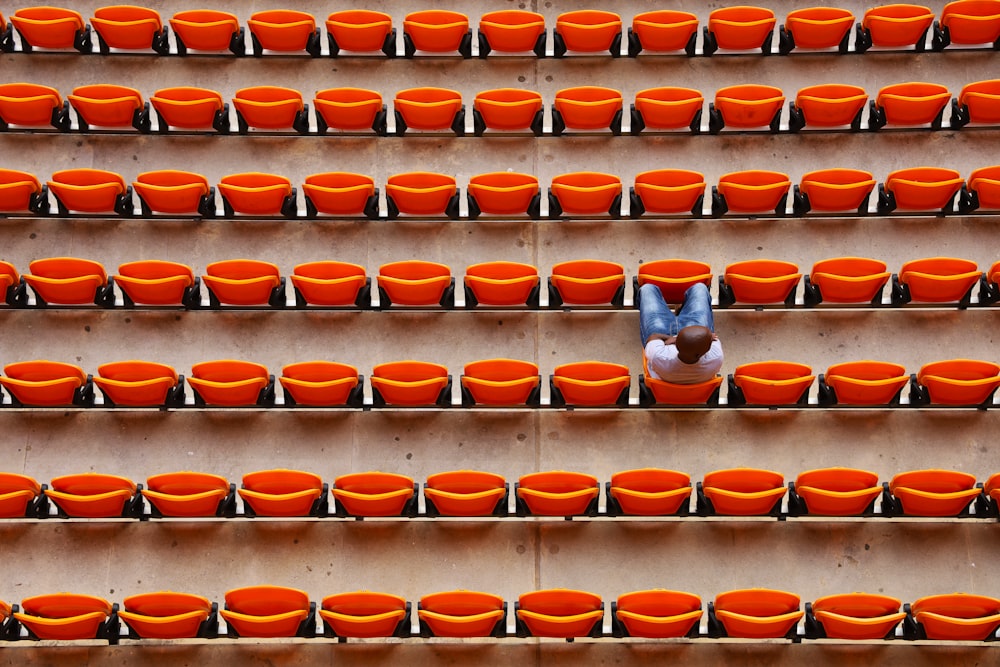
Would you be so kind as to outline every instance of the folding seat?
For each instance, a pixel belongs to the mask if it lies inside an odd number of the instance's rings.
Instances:
[[[982,493],[982,489],[976,486],[975,475],[949,470],[930,469],[905,472],[896,474],[890,482],[883,484],[886,491],[883,497],[883,512],[892,515],[904,515],[930,517],[952,517],[967,514],[970,504]]]
[[[698,623],[703,614],[701,598],[695,594],[662,589],[652,589],[621,594],[612,605],[612,627],[614,636],[631,637],[664,638],[697,637],[699,632]]]
[[[464,279],[466,309],[479,305],[496,306],[525,306],[537,309],[539,301],[539,278],[537,268],[532,265],[514,262],[496,261],[468,265]]]
[[[727,307],[738,302],[758,305],[780,303],[790,306],[794,304],[796,287],[802,276],[795,264],[779,260],[758,259],[738,262],[727,265],[724,275],[720,277],[719,307]]]
[[[108,54],[112,48],[126,50],[142,50],[151,49],[161,55],[169,55],[169,45],[167,35],[160,16],[155,10],[144,7],[125,5],[98,7],[91,18],[91,23],[98,36],[101,54]]]
[[[741,364],[729,377],[727,398],[730,405],[757,405],[768,406],[791,405],[807,405],[809,389],[815,379],[810,366],[799,363],[773,360]]]
[[[789,53],[796,48],[813,49],[826,49],[837,48],[840,54],[848,53],[850,32],[855,20],[855,15],[846,9],[834,7],[811,7],[790,11],[784,22],[779,28],[779,52],[783,55]]]
[[[544,105],[540,94],[534,91],[515,88],[504,88],[482,91],[475,96],[473,106],[474,130],[475,136],[482,136],[487,129],[509,131],[530,129],[535,136],[541,136],[543,128]]]
[[[223,200],[225,216],[232,217],[237,213],[261,216],[273,216],[279,214],[293,219],[297,214],[297,189],[291,186],[291,181],[284,176],[255,172],[225,175],[217,185]]]
[[[890,4],[867,9],[857,28],[855,51],[863,53],[873,46],[895,48],[913,46],[916,51],[924,51],[927,32],[935,18],[930,8],[921,5],[909,4]]]
[[[975,262],[958,258],[944,257],[935,257],[907,261],[893,279],[893,305],[901,305],[914,301],[922,303],[958,303],[960,309],[968,306],[973,287],[981,281],[982,273]]]
[[[40,360],[10,363],[4,366],[4,374],[0,379],[0,384],[10,393],[13,405],[46,406],[90,405],[93,400],[93,388],[91,378],[79,367],[68,363]]]
[[[264,50],[280,52],[295,52],[304,50],[314,57],[320,57],[321,51],[320,30],[316,28],[315,19],[308,13],[286,9],[271,10],[255,12],[248,21],[254,55],[258,57],[262,56]]]
[[[315,473],[286,469],[274,469],[243,474],[242,485],[238,492],[244,503],[244,513],[249,516],[288,517],[303,516],[326,516],[328,508],[328,485]]]
[[[632,24],[628,31],[628,56],[635,57],[644,50],[663,52],[682,50],[689,56],[695,56],[698,22],[697,15],[688,12],[669,9],[643,12],[634,16]]]
[[[302,134],[309,134],[309,106],[303,103],[302,94],[295,90],[276,86],[256,86],[237,90],[233,101],[236,111],[240,134],[247,134],[250,128],[269,130],[282,130],[293,129]]]
[[[971,83],[964,86],[958,97],[952,100],[950,123],[951,129],[959,129],[967,124],[972,123],[995,125],[1000,124],[1000,79],[995,79]]]
[[[645,468],[616,472],[606,484],[606,496],[608,504],[608,514],[616,514],[647,516],[659,516],[675,514],[687,515],[692,488],[689,475],[679,471],[651,468]]]
[[[617,13],[600,10],[577,10],[559,14],[553,33],[554,56],[558,58],[562,57],[568,52],[593,53],[608,51],[612,57],[620,57],[622,33],[622,19]]]
[[[150,99],[153,109],[157,112],[158,132],[167,132],[170,127],[176,127],[184,129],[203,129],[212,128],[221,134],[228,134],[230,130],[229,105],[218,92],[209,89],[183,86],[157,90]]]
[[[378,191],[372,178],[365,175],[347,172],[328,172],[309,175],[303,185],[306,203],[307,217],[314,218],[320,214],[338,216],[355,216],[363,214],[370,219],[377,219],[379,215]]]
[[[43,184],[32,174],[21,171],[5,169],[0,169],[0,212],[9,213],[28,211],[42,215],[46,215],[49,211],[48,190],[47,184]]]
[[[478,31],[479,57],[484,58],[494,51],[505,53],[516,53],[532,51],[539,57],[545,57],[546,43],[545,20],[542,14],[524,10],[498,10],[481,15]]]
[[[535,175],[512,172],[491,172],[470,177],[467,193],[468,215],[470,219],[477,219],[481,214],[507,216],[527,214],[533,219],[541,218],[540,205],[541,199],[539,183]]]
[[[952,44],[969,45],[987,44],[995,50],[1000,47],[1000,3],[996,0],[957,0],[945,4],[939,21],[935,21],[933,26],[932,49],[940,50]]]
[[[594,86],[582,86],[559,90],[556,94],[552,111],[552,133],[556,136],[561,135],[565,129],[580,130],[600,130],[608,127],[614,136],[620,135],[621,131],[623,104],[621,92],[610,88]]]
[[[221,516],[235,513],[235,486],[224,477],[202,472],[182,471],[154,475],[147,478],[146,487],[141,493],[150,503],[153,516],[174,517],[204,517]]]
[[[324,636],[347,638],[410,637],[410,604],[402,597],[386,593],[366,591],[357,591],[330,595],[323,599],[319,613],[323,620]]]
[[[123,600],[124,609],[117,614],[128,625],[130,638],[141,639],[175,639],[201,637],[212,638],[218,634],[218,606],[203,596],[171,591],[160,591],[129,596]]]
[[[179,215],[184,214],[196,214],[202,217],[214,217],[216,211],[215,188],[209,185],[207,178],[203,175],[191,172],[171,170],[142,172],[132,184],[133,190],[139,197],[143,215],[148,216],[158,213]]]
[[[317,132],[324,135],[329,128],[348,131],[365,131],[370,129],[380,136],[387,135],[387,121],[386,106],[381,95],[377,92],[360,88],[342,87],[318,91],[313,101],[316,112]]]
[[[34,596],[21,601],[21,611],[13,613],[14,618],[27,628],[30,636],[42,640],[70,640],[93,639],[117,640],[118,625],[117,605],[99,597],[68,592]]]
[[[875,499],[882,493],[882,488],[878,483],[878,477],[875,473],[863,470],[839,467],[805,471],[799,474],[794,482],[789,483],[789,498],[788,507],[790,515],[853,516],[873,513]]]
[[[634,294],[633,300],[637,305],[639,288],[643,285],[649,283],[655,284],[660,290],[668,304],[683,304],[687,289],[696,284],[703,284],[710,288],[713,276],[710,265],[704,262],[682,259],[665,259],[640,263],[638,273],[633,282]]]
[[[230,637],[314,637],[316,632],[315,621],[315,603],[310,602],[307,593],[298,589],[268,585],[261,585],[229,590],[225,595],[225,608],[219,612],[226,621]]]
[[[883,184],[879,184],[878,212],[883,215],[891,213],[897,209],[931,211],[940,210],[943,215],[953,211],[953,199],[965,183],[958,171],[939,167],[916,167],[897,170],[890,173]]]
[[[450,89],[430,87],[403,89],[395,94],[394,103],[397,136],[403,136],[409,129],[437,131],[450,129],[458,136],[465,136],[465,110],[460,93]]]
[[[81,473],[61,476],[51,479],[50,488],[45,491],[45,496],[55,504],[60,515],[75,518],[108,518],[115,517],[138,518],[142,511],[142,500],[136,484],[127,478],[103,473]]]
[[[322,406],[343,406],[360,407],[363,399],[363,376],[359,375],[357,369],[350,365],[326,361],[307,361],[284,366],[279,380],[284,390],[285,405]]]
[[[392,16],[382,12],[366,9],[350,9],[331,13],[327,18],[328,44],[331,56],[337,57],[342,50],[352,52],[364,52],[381,51],[390,58],[396,56],[396,32],[392,25]]]
[[[981,305],[991,305],[1000,300],[1000,269],[1000,260],[993,263],[988,271],[984,273],[979,294],[979,300]]]
[[[906,612],[900,612],[901,601],[895,598],[883,595],[863,593],[850,593],[824,596],[806,604],[806,636],[812,638],[822,638],[860,640],[892,639],[895,633],[895,629],[906,616]]]
[[[575,215],[608,215],[615,219],[621,216],[622,183],[619,176],[605,173],[584,171],[567,173],[553,177],[549,190],[548,202],[550,218],[556,218],[564,214]]]
[[[419,51],[434,53],[447,53],[456,51],[465,58],[471,58],[472,31],[469,26],[469,20],[466,14],[453,11],[432,9],[408,13],[404,20],[404,53],[406,58],[411,58]]]
[[[35,260],[28,265],[31,273],[22,275],[25,281],[35,293],[36,306],[43,307],[50,304],[67,305],[95,304],[107,307],[113,306],[114,300],[113,287],[102,265],[92,260],[64,257],[58,257]]]
[[[160,260],[140,260],[119,265],[119,274],[113,275],[113,281],[121,288],[125,307],[130,308],[140,305],[199,307],[201,302],[200,277],[194,275],[190,267],[183,264]]]
[[[389,405],[398,406],[436,406],[445,407],[451,405],[451,378],[445,366],[424,361],[401,361],[379,364],[374,367],[370,380],[373,394],[373,404],[378,407]]]
[[[753,589],[733,590],[716,595],[715,600],[708,605],[708,628],[710,637],[769,638],[795,638],[797,622],[805,615],[800,608],[800,597],[792,593],[771,589],[755,588]]]
[[[244,306],[254,306],[269,305],[276,308],[283,308],[285,304],[285,282],[276,265],[259,260],[235,259],[210,263],[206,268],[206,274],[201,278],[209,290],[211,305],[215,309],[221,305]]]
[[[400,213],[422,216],[438,216],[445,215],[452,219],[458,219],[460,194],[455,178],[449,175],[427,172],[410,172],[391,175],[388,179],[386,186],[388,219],[397,219]]]
[[[22,51],[29,53],[35,48],[62,50],[75,49],[82,53],[90,53],[92,49],[91,30],[79,12],[69,9],[45,6],[18,9],[10,18],[10,22],[19,33]]]
[[[681,384],[669,382],[649,376],[648,362],[643,355],[643,373],[639,378],[639,399],[641,407],[649,407],[655,405],[704,405],[717,406],[719,402],[719,394],[723,378],[719,375],[707,381],[691,384]]]
[[[27,304],[27,283],[12,264],[0,261],[0,294],[7,305],[15,307],[25,307]]]
[[[126,184],[123,177],[115,172],[86,168],[78,168],[55,172],[47,183],[49,190],[55,195],[60,215],[66,216],[71,212],[96,213],[113,213],[130,218],[134,213],[134,205],[132,199],[132,188]]]
[[[182,407],[184,400],[184,381],[171,366],[147,361],[131,360],[101,364],[98,368],[98,377],[94,378],[94,382],[101,390],[105,397],[105,404],[111,406],[153,406]]]
[[[909,82],[886,86],[880,89],[876,99],[870,102],[869,129],[877,130],[887,125],[906,126],[929,125],[932,130],[941,129],[943,113],[951,98],[951,94],[945,86],[933,83]]]
[[[0,131],[7,131],[10,125],[37,127],[51,126],[61,131],[69,131],[71,123],[68,100],[64,101],[56,89],[43,85],[31,83],[0,83]]]
[[[487,593],[463,590],[454,590],[423,595],[418,602],[418,615],[422,637],[506,637],[506,602],[498,595]]]
[[[305,263],[296,266],[290,279],[295,291],[296,307],[303,307],[307,305],[328,306],[353,306],[364,309],[369,307],[371,282],[363,267],[349,263],[330,260]]]
[[[955,593],[922,597],[909,605],[910,616],[904,623],[904,627],[909,626],[912,638],[924,638],[934,640],[957,641],[983,641],[993,639],[1000,622],[1000,600],[992,597],[961,593]]]
[[[77,114],[79,130],[86,133],[91,126],[115,128],[132,127],[144,134],[151,131],[151,122],[149,112],[149,103],[143,100],[141,93],[133,88],[111,84],[95,84],[75,87],[67,98]]]
[[[688,88],[670,86],[642,90],[636,93],[635,100],[630,109],[631,120],[630,133],[637,136],[645,128],[658,129],[672,129],[689,128],[693,134],[700,134],[701,122],[704,98],[700,91]]]
[[[702,481],[696,484],[697,511],[700,516],[717,515],[751,516],[772,515],[777,516],[781,510],[781,502],[785,492],[783,476],[779,473],[761,469],[745,468],[724,469],[707,473]]]
[[[34,517],[38,514],[39,502],[42,498],[43,486],[31,477],[15,473],[5,472],[0,472],[0,518]],[[0,617],[0,623],[4,620]]]
[[[689,214],[695,217],[701,217],[706,185],[703,173],[680,169],[663,169],[644,172],[636,175],[634,184],[630,191],[630,216],[636,219],[645,213],[674,214]]]
[[[516,506],[518,515],[557,516],[570,517],[576,515],[596,516],[599,491],[597,478],[588,474],[556,470],[522,475],[515,487]]]
[[[827,369],[826,374],[819,374],[819,401],[821,405],[861,405],[865,406],[884,405],[898,405],[900,392],[910,379],[902,365],[887,362],[866,360],[834,364]]]
[[[229,360],[218,360],[198,363],[192,366],[192,374],[187,379],[194,392],[195,404],[201,406],[220,406],[224,407],[247,406],[269,406],[274,404],[274,378],[263,365],[245,361]]]
[[[843,84],[821,84],[800,89],[797,93],[794,102],[789,103],[789,131],[797,131],[807,126],[827,128],[848,125],[854,131],[860,131],[863,111],[868,101],[868,96],[865,90],[858,86]]]
[[[399,474],[373,471],[343,475],[336,478],[331,489],[336,505],[338,516],[369,517],[415,516],[417,509],[417,486],[411,477]]]
[[[717,134],[726,126],[743,129],[767,127],[773,134],[780,130],[781,111],[785,101],[784,95],[781,89],[771,86],[756,84],[741,84],[718,89],[714,103],[709,103],[709,131],[713,134]]]
[[[1000,165],[978,168],[972,172],[964,185],[959,196],[959,212],[968,213],[980,209],[995,210],[1000,208]]]
[[[531,362],[500,358],[470,362],[464,366],[464,372],[461,377],[462,399],[463,405],[512,406],[539,406],[540,377],[538,366]]]
[[[719,184],[712,189],[712,216],[720,217],[730,212],[749,214],[773,213],[777,216],[785,216],[787,197],[791,184],[788,175],[784,173],[760,170],[748,170],[739,172],[728,173],[720,177]]]
[[[982,505],[983,513],[992,516],[998,516],[997,507],[1000,500],[1000,473],[995,473],[989,477],[987,481],[983,484],[983,494]],[[979,514],[981,505],[977,503],[977,514]]]
[[[509,486],[503,476],[493,473],[469,470],[458,470],[429,475],[424,486],[424,496],[427,516],[506,516],[508,512],[507,505]]]
[[[623,303],[625,283],[624,267],[620,264],[606,261],[585,259],[563,262],[553,265],[552,274],[549,278],[549,306],[555,308],[564,304],[595,305],[609,304],[616,307],[621,307]]]
[[[454,301],[454,279],[451,275],[450,267],[442,264],[418,260],[406,260],[380,265],[377,283],[379,295],[379,309],[386,309],[394,304],[410,306],[430,306],[439,305],[445,308],[452,308]]]
[[[601,637],[604,605],[600,596],[589,592],[567,589],[549,589],[529,592],[520,595],[515,605],[517,637],[549,637],[570,639],[576,637]]]
[[[869,303],[875,306],[881,305],[883,288],[890,278],[891,273],[887,271],[885,261],[856,257],[839,257],[819,261],[814,264],[810,273],[804,277],[804,300],[806,306],[814,306],[823,302],[840,303]]]
[[[610,406],[627,407],[631,377],[627,366],[601,361],[584,361],[559,365],[550,377],[550,404],[554,406]]]
[[[245,37],[244,28],[240,26],[236,16],[227,12],[208,9],[182,11],[175,13],[169,22],[175,33],[178,55],[185,56],[188,49],[203,51],[221,51],[228,50],[237,56],[245,56]]]
[[[962,359],[953,359],[924,364],[916,376],[916,383],[911,380],[910,403],[919,405],[934,404],[946,405],[987,406],[992,405],[993,395],[1000,382],[1000,365],[985,361]]]
[[[759,49],[763,55],[771,54],[771,40],[776,22],[774,12],[763,7],[747,6],[731,6],[713,10],[709,16],[708,25],[704,27],[704,41],[703,50],[706,55],[711,55],[719,49],[743,51]]]
[[[875,186],[876,181],[870,172],[852,169],[834,168],[809,172],[804,175],[800,184],[793,186],[793,210],[796,215],[802,216],[811,211],[824,212],[856,211],[858,215],[867,215],[870,195]]]

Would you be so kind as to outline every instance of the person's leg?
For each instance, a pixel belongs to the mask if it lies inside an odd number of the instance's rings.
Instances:
[[[685,301],[677,317],[679,328],[694,325],[705,326],[714,332],[714,320],[711,305],[711,297],[708,287],[701,282],[688,288],[685,294]]]
[[[640,287],[639,296],[640,326],[641,343],[644,348],[651,334],[660,334],[666,336],[675,336],[679,329],[676,317],[665,301],[661,291],[656,285],[648,283]]]

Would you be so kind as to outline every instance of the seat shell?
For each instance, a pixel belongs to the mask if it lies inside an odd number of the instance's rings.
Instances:
[[[809,172],[803,176],[800,185],[800,191],[808,196],[811,210],[820,211],[841,211],[858,210],[864,206],[876,183],[872,173],[861,170],[834,168]]]
[[[597,172],[572,172],[555,176],[551,183],[551,192],[556,198],[563,212],[569,214],[585,215],[608,214],[613,202],[622,194],[622,184],[620,178],[615,175]]]
[[[570,516],[584,514],[599,494],[598,480],[594,476],[582,473],[557,470],[553,471],[533,473],[521,476],[518,483],[517,494],[519,498],[533,515],[550,516]]]
[[[228,407],[255,405],[261,390],[268,386],[269,378],[267,368],[262,365],[250,362],[237,360],[220,360],[197,363],[192,366],[192,374],[187,378],[188,382],[203,400],[206,405]]]
[[[960,301],[979,280],[982,274],[977,263],[970,260],[947,257],[935,257],[912,260],[904,263],[899,274],[900,282],[908,286],[913,300],[918,302],[945,303]]]
[[[76,87],[67,97],[74,108],[88,125],[102,127],[127,127],[132,125],[135,112],[143,109],[144,103],[141,93],[137,89],[111,84],[94,84]]]
[[[414,498],[415,493],[413,479],[404,475],[376,471],[350,474],[337,477],[334,482],[332,492],[336,500],[348,514],[355,516],[372,517],[400,516],[407,503]]]
[[[986,361],[962,359],[954,359],[924,364],[917,375],[918,383],[926,387],[929,393],[931,403],[946,405],[978,405],[989,399],[992,394],[1000,384],[1000,365]]]
[[[557,18],[555,31],[562,39],[568,51],[585,52],[591,53],[609,50],[614,42],[616,37],[622,33],[622,21],[620,16],[614,12],[599,10],[578,10],[561,13]]]
[[[282,176],[256,172],[225,175],[217,185],[221,194],[235,212],[250,215],[275,215],[281,212],[284,202],[293,192],[290,180]]]
[[[225,593],[226,608],[219,612],[231,628],[236,630],[240,637],[291,637],[296,635],[300,625],[309,615],[310,604],[307,593],[297,589],[278,586],[262,585],[229,590]]]
[[[958,98],[959,106],[967,109],[970,122],[986,124],[1000,124],[1000,79],[994,79],[971,83],[964,86],[961,91]]]
[[[834,639],[867,640],[882,639],[892,631],[907,614],[899,611],[901,604],[900,600],[889,596],[863,593],[850,593],[825,596],[817,599],[812,604],[812,609],[816,619],[822,623],[826,637]]]
[[[991,637],[1000,623],[1000,600],[987,596],[959,593],[921,597],[911,604],[911,610],[915,618],[923,627],[928,638],[934,640],[959,641],[982,641]]]
[[[527,213],[530,206],[540,190],[538,179],[535,175],[512,172],[493,172],[471,176],[468,188],[469,196],[473,198],[482,213],[494,215],[515,215]]]
[[[307,361],[284,366],[279,380],[285,392],[293,397],[296,404],[311,406],[334,406],[345,405],[360,381],[357,368],[347,364],[325,361]]]
[[[279,267],[271,263],[258,260],[242,259],[216,261],[207,265],[202,279],[218,300],[220,304],[242,306],[250,306],[267,304],[274,289],[280,285]]]
[[[493,473],[469,470],[459,470],[432,474],[428,476],[424,489],[425,498],[430,500],[442,516],[488,516],[492,514],[500,501],[506,497],[505,477]]]
[[[795,483],[795,491],[803,499],[810,514],[825,516],[856,516],[862,514],[880,494],[882,489],[878,484],[878,474],[863,470],[839,467],[803,471],[797,477]]]
[[[9,125],[31,126],[49,126],[53,118],[53,112],[57,112],[63,108],[63,101],[58,91],[50,87],[33,83],[6,83],[0,85],[0,119]]]
[[[96,9],[90,22],[106,45],[111,48],[127,50],[141,50],[150,49],[155,36],[162,31],[163,26],[159,12],[145,7],[122,5],[103,7]]]
[[[748,260],[727,265],[725,272],[725,281],[732,289],[737,302],[757,304],[779,303],[785,300],[791,290],[795,288],[801,278],[797,265],[786,261],[761,259],[762,260]]]
[[[6,169],[0,169],[0,211],[7,213],[26,211],[30,209],[33,197],[39,195],[42,191],[42,186],[39,180],[32,174],[21,171]]]
[[[948,206],[964,182],[958,171],[950,169],[934,167],[916,167],[897,170],[890,173],[885,182],[885,188],[894,195],[898,208],[910,210],[938,210]]]
[[[823,49],[837,47],[854,25],[855,17],[853,13],[846,9],[835,7],[810,7],[790,11],[786,17],[784,25],[793,37],[796,48],[811,49]]]
[[[942,517],[949,516],[956,516],[968,507],[971,501],[980,494],[980,489],[976,488],[976,476],[956,471],[932,469],[905,472],[896,474],[889,483],[889,491],[901,502],[905,515]]]
[[[718,89],[715,99],[715,109],[721,114],[726,126],[738,128],[756,128],[769,126],[777,113],[781,111],[785,101],[785,97],[781,89],[771,86],[756,84],[741,84]]]
[[[450,89],[430,87],[420,87],[398,91],[394,99],[394,108],[402,117],[408,129],[425,130],[445,130],[451,128],[456,116],[463,108],[461,93]]]
[[[0,378],[0,384],[24,405],[48,407],[55,406],[67,406],[72,404],[76,390],[86,382],[87,376],[80,367],[68,363],[40,360],[10,363],[4,366],[4,376]]]
[[[773,360],[743,364],[737,367],[734,372],[735,383],[743,392],[747,403],[753,405],[787,405],[796,403],[809,388],[815,379],[810,366],[799,363]]]
[[[567,303],[586,305],[606,304],[611,302],[625,281],[624,268],[621,264],[600,260],[573,260],[553,265],[551,279],[552,285],[557,288],[563,301]]]
[[[394,202],[400,213],[415,215],[441,215],[445,213],[452,198],[457,192],[457,184],[454,177],[447,175],[430,172],[409,172],[389,176],[386,187],[387,196]]]
[[[776,23],[775,15],[770,9],[752,6],[731,6],[713,10],[710,14],[708,22],[708,31],[714,35],[719,48],[730,50],[748,50],[761,48],[769,38]]]
[[[387,38],[392,32],[392,19],[389,14],[368,9],[349,9],[330,13],[326,20],[326,27],[340,49],[352,52],[368,52],[381,50]]]
[[[182,86],[182,87],[163,88],[156,91],[150,99],[153,108],[168,126],[186,129],[201,129],[213,127],[217,114],[225,110],[225,103],[221,95],[216,91],[203,88]]]
[[[1000,209],[1000,165],[985,167],[976,170],[971,173],[967,182],[970,192],[974,192],[978,199],[980,209]]]
[[[46,495],[53,500],[66,515],[76,518],[101,518],[118,517],[122,515],[126,502],[134,496],[137,490],[136,484],[127,478],[114,475],[98,473],[84,473],[59,476],[52,479]]]
[[[43,6],[17,9],[10,17],[10,21],[25,41],[33,47],[52,49],[66,49],[73,48],[77,33],[85,29],[86,24],[81,14],[71,9]]]
[[[635,194],[639,197],[646,212],[671,214],[691,212],[700,213],[695,207],[704,195],[707,188],[703,173],[680,169],[662,169],[643,172],[636,175],[634,185]]]
[[[835,390],[838,404],[874,406],[887,404],[895,398],[910,379],[902,365],[886,362],[865,360],[835,364],[826,369],[825,382]]]
[[[717,187],[718,191],[725,199],[729,211],[741,213],[757,213],[772,212],[781,205],[791,186],[791,182],[787,174],[763,170],[749,170],[729,173],[722,176]]]
[[[380,364],[374,367],[371,377],[372,388],[378,391],[387,404],[403,406],[423,406],[434,405],[449,382],[447,367],[441,365],[422,361],[400,361]]]
[[[644,468],[618,472],[612,475],[609,495],[617,501],[626,515],[657,516],[675,514],[690,498],[692,488],[689,475],[679,471],[653,468]]]
[[[355,304],[360,290],[367,284],[367,275],[364,267],[350,263],[330,260],[303,263],[294,267],[290,280],[295,287],[309,304],[324,306],[351,306]]]
[[[724,627],[728,636],[746,638],[772,638],[783,637],[803,616],[804,612],[799,610],[800,600],[797,595],[782,591],[767,589],[744,589],[719,593],[715,599],[715,614]]]
[[[237,490],[245,504],[249,505],[255,514],[262,516],[283,517],[308,516],[314,504],[325,491],[320,477],[314,473],[287,469],[274,469],[248,473],[242,477],[242,488]]]
[[[101,597],[71,593],[55,593],[57,594],[39,595],[23,599],[21,603],[21,612],[16,612],[12,615],[30,630],[38,638],[44,640],[75,640],[96,638],[99,630],[112,612],[112,604]]]
[[[148,305],[183,305],[185,290],[194,284],[195,277],[191,268],[183,264],[161,260],[140,260],[119,265],[119,273],[114,276],[115,283],[125,292],[134,303]]]
[[[308,176],[303,185],[303,191],[313,204],[319,213],[338,216],[354,216],[365,212],[371,198],[376,195],[374,180],[366,175],[349,172],[326,172]]]
[[[553,108],[560,113],[567,128],[582,130],[597,130],[610,127],[617,113],[622,110],[623,102],[621,92],[610,88],[595,86],[583,86],[559,90],[555,96]]]
[[[126,192],[126,184],[122,176],[114,172],[87,168],[78,168],[55,172],[47,183],[50,190],[66,210],[88,213],[114,213],[118,197]]]
[[[281,52],[291,52],[305,50],[310,37],[314,34],[316,28],[314,16],[300,11],[285,9],[261,11],[253,13],[248,21],[248,26],[251,33],[259,42],[263,49]]]
[[[393,304],[416,306],[437,305],[451,282],[451,267],[438,263],[419,260],[405,260],[381,265],[377,279],[378,286],[387,293]]]
[[[276,86],[255,86],[237,90],[233,102],[236,109],[249,127],[270,130],[285,130],[293,128],[297,117],[304,108],[301,92],[288,88]]]
[[[330,628],[336,636],[361,638],[390,637],[407,614],[406,601],[403,597],[385,593],[367,591],[334,594],[324,598],[319,612],[326,626]]]
[[[124,610],[119,612],[119,617],[142,639],[175,639],[196,637],[201,625],[208,617],[212,610],[212,604],[208,599],[198,595],[166,591],[128,596],[123,602]]]
[[[565,638],[586,636],[603,617],[603,601],[598,595],[584,591],[565,589],[550,589],[529,592],[519,595],[517,615],[518,620],[524,624],[532,636],[545,637]]]
[[[640,264],[637,276],[639,286],[649,283],[658,286],[667,303],[679,304],[683,303],[687,289],[696,284],[703,284],[709,287],[713,276],[709,264],[702,261],[682,259],[663,259]]]
[[[538,388],[540,380],[538,366],[531,362],[508,359],[490,359],[467,363],[461,381],[462,387],[470,393],[477,404],[493,406],[505,406],[524,405],[533,392]]]
[[[621,594],[617,599],[617,619],[624,625],[630,637],[661,638],[677,638],[686,636],[703,615],[701,598],[695,594],[662,589],[652,589]]]
[[[165,404],[170,389],[178,384],[178,376],[175,370],[168,365],[147,361],[131,360],[101,364],[98,368],[98,377],[94,377],[94,382],[115,405],[126,406],[161,406]]]
[[[488,637],[496,625],[505,615],[503,597],[494,594],[461,590],[428,594],[421,597],[418,612],[419,619],[427,625],[435,636],[452,637]]]
[[[911,4],[892,4],[870,8],[866,11],[861,22],[862,27],[870,32],[872,44],[881,47],[899,47],[915,45],[923,37],[935,18],[934,14],[928,7]]]
[[[223,51],[229,49],[232,38],[240,32],[239,20],[235,15],[223,11],[208,9],[182,11],[175,13],[169,22],[177,37],[181,39],[186,48],[202,51]]]
[[[92,260],[68,257],[55,257],[31,261],[29,265],[30,274],[24,274],[25,281],[46,302],[52,304],[88,304],[93,303],[98,289],[107,283],[107,275],[102,265]]]
[[[503,88],[481,91],[475,96],[473,105],[475,110],[479,112],[486,127],[491,129],[502,130],[524,130],[530,128],[538,112],[542,110],[544,106],[541,94],[535,91],[516,88]]]
[[[783,476],[779,473],[767,470],[748,468],[734,468],[707,473],[703,479],[702,486],[705,496],[711,501],[716,513],[722,515],[751,516],[768,514],[785,493]]]
[[[868,102],[868,93],[859,86],[844,84],[821,84],[802,88],[796,93],[795,107],[803,112],[806,126],[825,127],[834,127],[852,124]]]
[[[639,39],[644,50],[660,52],[667,52],[685,49],[692,37],[696,34],[698,26],[698,19],[696,15],[689,12],[665,9],[639,13],[633,17],[632,26],[632,31]]]
[[[538,39],[545,31],[545,20],[542,14],[524,10],[501,10],[484,13],[480,18],[479,33],[485,36],[492,51],[507,53],[516,53],[530,51],[534,49]]]
[[[16,473],[0,472],[0,518],[14,518],[26,516],[30,503],[36,499],[41,492],[41,485],[34,478]]]
[[[507,306],[524,305],[532,292],[539,284],[538,269],[532,265],[515,262],[495,261],[470,265],[466,269],[464,283],[474,294],[478,303],[482,305]]]
[[[315,109],[322,117],[327,126],[335,129],[353,131],[372,129],[377,116],[383,109],[383,98],[378,92],[361,88],[341,87],[318,91],[313,101]]]
[[[886,86],[880,89],[876,98],[876,106],[884,111],[886,122],[891,125],[910,126],[932,123],[951,99],[951,94],[945,86],[933,83],[917,82],[908,82]]]
[[[812,284],[819,287],[824,301],[835,303],[856,303],[871,302],[885,285],[891,274],[887,271],[885,261],[858,257],[837,257],[816,262],[811,269],[810,280]]]
[[[969,45],[995,43],[1000,37],[1000,4],[995,0],[956,0],[946,4],[942,10],[940,22],[941,26],[948,29],[949,36],[951,43]]]
[[[230,486],[227,479],[217,475],[202,472],[182,471],[154,475],[147,478],[147,485],[142,495],[165,517],[207,517],[216,515],[220,502],[228,495]]]
[[[444,53],[459,50],[463,39],[469,33],[469,17],[463,13],[448,10],[431,9],[408,13],[404,20],[404,31],[411,39],[416,50],[437,53]]]
[[[614,405],[618,400],[623,391],[630,386],[631,380],[628,367],[620,364],[598,361],[584,361],[558,365],[554,370],[552,381],[554,386],[561,392],[566,403],[570,405],[587,406]]]
[[[204,197],[210,196],[211,191],[207,178],[203,175],[191,172],[172,170],[141,172],[133,183],[133,188],[152,212],[171,214],[200,214],[201,203]]]
[[[636,93],[634,105],[647,128],[662,129],[689,128],[703,107],[704,98],[701,92],[694,89],[672,86],[641,90]]]

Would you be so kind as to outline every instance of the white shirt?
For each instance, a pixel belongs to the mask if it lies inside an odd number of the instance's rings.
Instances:
[[[695,364],[688,364],[679,360],[677,350],[674,344],[667,345],[662,339],[653,339],[646,344],[645,351],[649,373],[652,378],[658,379],[677,384],[694,384],[708,381],[715,377],[721,369],[723,362],[723,355],[721,342],[717,340],[713,341],[709,350]]]

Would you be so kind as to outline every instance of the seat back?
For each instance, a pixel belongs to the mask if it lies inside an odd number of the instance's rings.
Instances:
[[[368,9],[350,9],[334,12],[328,15],[326,22],[327,33],[334,39],[338,49],[355,52],[366,52],[382,50],[387,40],[392,34],[392,19],[389,14]],[[396,54],[393,48],[392,55]]]
[[[406,600],[402,597],[386,593],[367,591],[334,594],[324,598],[319,613],[332,636],[362,638],[385,637],[394,636],[409,614]]]

